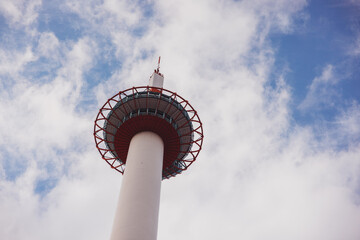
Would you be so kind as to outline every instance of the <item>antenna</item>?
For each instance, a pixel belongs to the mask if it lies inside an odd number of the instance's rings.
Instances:
[[[161,56],[159,56],[158,62],[158,66],[156,72],[157,73],[159,74],[160,64]]]

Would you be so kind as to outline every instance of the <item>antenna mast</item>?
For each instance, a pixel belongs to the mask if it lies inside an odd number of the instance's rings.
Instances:
[[[158,66],[155,72],[159,74],[160,74],[159,70],[160,68],[160,64],[161,56],[159,56],[158,62]]]

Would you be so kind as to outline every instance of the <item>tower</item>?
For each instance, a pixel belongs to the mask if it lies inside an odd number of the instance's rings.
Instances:
[[[160,57],[158,67],[151,75],[148,86],[133,87],[120,92],[109,99],[100,109],[95,121],[94,130],[94,135],[96,146],[102,157],[111,167],[124,175],[121,188],[111,236],[111,240],[155,240],[157,235],[157,228],[160,197],[161,181],[176,176],[189,167],[196,159],[202,147],[203,137],[202,124],[196,112],[189,102],[174,92],[164,89],[163,86],[164,76],[159,72]]]

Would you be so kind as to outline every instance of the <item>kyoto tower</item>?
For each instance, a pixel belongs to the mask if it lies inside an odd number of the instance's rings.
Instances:
[[[202,124],[196,112],[189,102],[176,93],[163,88],[164,76],[159,72],[160,58],[159,59],[158,66],[151,75],[148,86],[133,87],[120,92],[109,99],[100,109],[95,121],[94,130],[94,135],[96,146],[102,157],[111,167],[124,175],[111,235],[111,240],[153,240],[157,239],[158,218],[160,198],[161,181],[176,176],[188,168],[196,159],[202,147],[203,137]]]

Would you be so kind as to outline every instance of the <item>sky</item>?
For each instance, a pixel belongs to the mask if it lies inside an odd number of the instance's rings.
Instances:
[[[161,71],[165,77],[164,87],[179,94],[193,105],[203,123],[205,137],[202,150],[194,164],[180,175],[162,182],[158,240],[176,239],[319,240],[360,240],[360,0],[246,0],[150,1],[92,0],[0,0],[0,240],[109,239],[122,179],[122,175],[110,168],[101,158],[95,147],[93,136],[93,124],[100,107],[113,95],[129,87],[146,85],[161,55]]]

